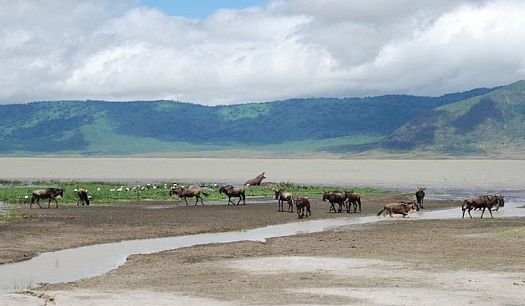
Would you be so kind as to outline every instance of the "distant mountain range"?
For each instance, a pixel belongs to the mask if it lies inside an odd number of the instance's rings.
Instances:
[[[382,141],[381,147],[394,150],[433,152],[452,155],[518,157],[525,156],[524,152],[525,146],[525,81],[520,81],[510,85],[499,88],[488,93],[438,107],[406,123]]]
[[[426,97],[403,95],[391,95],[361,98],[315,98],[221,106],[209,106],[171,101],[143,101],[121,102],[91,101],[52,101],[0,106],[0,154],[6,156],[43,155],[85,155],[212,156],[266,157],[273,156],[373,156],[428,156],[521,157],[525,140],[525,80],[510,85],[491,89],[483,88],[436,97]]]

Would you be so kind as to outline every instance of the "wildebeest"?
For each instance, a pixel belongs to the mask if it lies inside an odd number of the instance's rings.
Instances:
[[[304,196],[299,196],[294,199],[298,216],[298,218],[300,218],[311,216],[310,202],[308,197]]]
[[[82,205],[90,205],[90,198],[88,195],[87,190],[81,188],[75,191],[78,197],[77,202],[77,207],[81,201]]]
[[[265,172],[263,172],[256,177],[252,179],[248,180],[244,183],[244,185],[255,186],[260,186],[262,181],[262,180],[266,178],[265,176]]]
[[[35,200],[40,209],[41,208],[42,208],[39,203],[40,198],[41,199],[49,199],[48,206],[49,209],[51,200],[54,200],[56,204],[56,208],[58,208],[58,202],[56,199],[58,196],[63,197],[64,195],[64,191],[63,189],[55,188],[45,188],[47,189],[42,189],[33,191],[30,206],[31,209]]]
[[[331,206],[329,211],[332,212],[336,212],[335,203],[339,204],[339,208],[338,212],[342,212],[342,208],[347,198],[346,193],[337,191],[328,191],[323,193],[322,201],[323,200],[324,201],[328,200]]]
[[[495,194],[495,196],[498,197],[498,201],[499,200],[496,207],[495,207],[494,211],[498,211],[499,209],[499,207],[504,207],[505,202],[504,200],[504,196],[500,193]]]
[[[361,199],[360,195],[352,191],[350,192],[345,192],[345,195],[347,199],[347,213],[351,212],[350,211],[351,205],[353,205],[354,211],[355,214],[357,210],[357,207],[359,207],[359,212],[361,212]]]
[[[204,205],[201,195],[208,196],[208,194],[200,187],[191,186],[187,188],[183,187],[172,187],[169,192],[170,196],[176,195],[180,198],[184,198],[185,202],[188,207],[187,197],[195,197],[196,201],[194,205],[198,205],[197,204],[200,198],[200,200],[202,205]]]
[[[483,196],[471,197],[464,200],[462,207],[462,218],[464,218],[466,210],[472,219],[471,210],[477,208],[482,209],[482,213],[480,218],[482,218],[486,209],[488,209],[492,219],[493,218],[492,211],[493,207],[494,208],[498,209],[499,207],[504,205],[504,199],[503,195],[481,195]]]
[[[228,204],[229,206],[231,202],[233,205],[239,205],[241,200],[243,201],[243,205],[246,205],[245,198],[245,186],[235,187],[231,185],[227,185],[225,186],[221,186],[219,189],[219,194],[223,194],[227,196],[228,196]],[[233,197],[238,197],[239,201],[235,204],[231,199]]]
[[[292,193],[288,192],[284,192],[281,188],[277,189],[273,189],[275,195],[275,199],[278,200],[279,210],[277,211],[282,212],[284,212],[284,202],[287,202],[289,206],[288,208],[288,212],[293,212],[293,208]]]
[[[425,194],[424,190],[427,188],[417,186],[419,187],[415,194],[416,195],[417,205],[422,209],[424,208],[423,204],[424,196],[425,198]]]
[[[392,214],[402,214],[404,218],[406,216],[407,216],[409,212],[414,210],[418,210],[418,208],[415,202],[411,201],[412,202],[405,202],[393,203],[385,204],[383,209],[377,213],[377,216],[380,216],[384,211],[384,214],[388,213],[392,218]]]

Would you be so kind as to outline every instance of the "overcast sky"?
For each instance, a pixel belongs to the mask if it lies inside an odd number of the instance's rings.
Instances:
[[[208,7],[203,0],[203,13],[187,13],[181,9],[160,5],[161,1],[89,0],[0,0],[0,103],[73,99],[134,100],[170,99],[208,104],[223,104],[318,96],[368,96],[393,93],[398,94],[437,95],[480,87],[488,87],[506,84],[525,78],[525,1],[519,0],[296,0],[240,1],[242,5],[224,4],[224,8]]]

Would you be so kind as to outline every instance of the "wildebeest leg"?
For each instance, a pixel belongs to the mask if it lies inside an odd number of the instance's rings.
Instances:
[[[245,199],[245,195],[243,192],[242,197],[243,201],[243,205],[246,205]]]
[[[54,200],[56,204],[56,208],[58,208],[58,202],[55,197]]]
[[[471,211],[473,207],[468,207],[468,213],[471,219],[472,219]]]
[[[482,220],[486,207],[483,207],[481,217],[480,217]]]
[[[49,197],[48,206],[48,210],[50,207],[51,197],[50,199]]]
[[[39,203],[39,198],[37,197],[32,197],[30,205],[30,209],[32,209],[32,203],[33,205],[35,198],[36,200],[36,202],[40,209],[42,208],[40,204]]]
[[[492,211],[491,212],[491,207],[488,207],[489,212],[491,216],[491,218],[493,218]]]
[[[242,199],[241,195],[240,197],[239,195],[239,199],[236,205],[239,205]]]
[[[289,212],[292,212],[293,214],[293,203],[291,199],[288,200],[289,208]]]
[[[188,206],[188,202],[186,197],[183,197],[186,203],[186,206]]]
[[[197,205],[199,200],[199,197],[201,200],[201,204],[202,202],[202,198],[201,198],[198,196],[194,196],[196,197],[196,201],[194,205]]]

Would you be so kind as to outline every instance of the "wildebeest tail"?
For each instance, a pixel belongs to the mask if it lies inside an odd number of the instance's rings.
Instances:
[[[34,194],[33,194],[31,198],[31,204],[33,204],[36,198]]]
[[[382,210],[377,213],[377,216],[380,216],[385,210],[385,208],[382,209]]]
[[[467,209],[468,207],[468,201],[466,200],[464,200],[462,205],[462,209],[463,211]]]

